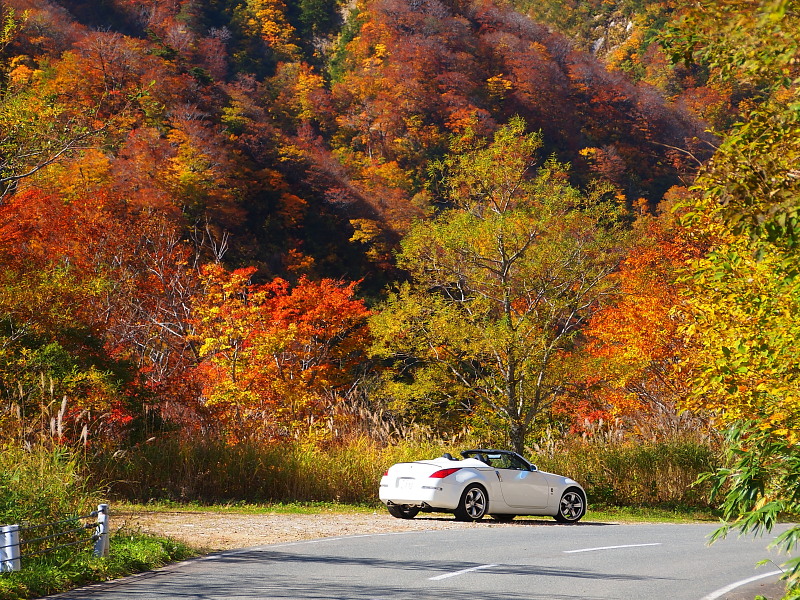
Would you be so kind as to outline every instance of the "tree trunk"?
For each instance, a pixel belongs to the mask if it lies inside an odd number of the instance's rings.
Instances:
[[[518,420],[514,420],[511,424],[509,435],[510,435],[510,442],[514,451],[523,456],[525,453],[525,440],[528,428],[524,423]]]

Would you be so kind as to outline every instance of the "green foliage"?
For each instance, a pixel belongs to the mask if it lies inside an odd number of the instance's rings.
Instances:
[[[688,6],[680,19],[664,34],[664,42],[671,50],[673,60],[698,61],[707,66],[712,77],[721,82],[735,81],[738,86],[750,86],[754,100],[746,104],[741,120],[728,132],[713,159],[704,169],[695,186],[707,200],[720,206],[720,217],[733,228],[734,233],[743,233],[764,241],[791,248],[800,243],[800,216],[798,210],[800,172],[796,167],[800,158],[800,43],[800,21],[795,0],[762,0],[758,2],[728,0],[707,8]]]
[[[70,115],[64,106],[50,100],[41,98],[34,90],[21,89],[3,93],[0,97],[0,199],[14,191],[19,181],[30,176],[46,166],[60,159],[80,144],[96,134]]]
[[[722,499],[721,507],[726,523],[713,534],[712,541],[724,537],[733,529],[745,534],[761,534],[770,532],[782,518],[796,518],[800,513],[800,453],[797,443],[788,442],[785,436],[777,435],[762,425],[770,416],[761,414],[757,419],[738,421],[727,430],[727,449],[726,464],[703,477],[701,481],[713,483],[711,500]],[[793,553],[800,545],[800,526],[794,525],[776,537],[771,546],[787,554]],[[797,598],[800,594],[800,558],[794,558],[786,562],[787,571],[784,576],[788,586],[787,598]]]
[[[736,124],[698,180],[695,187],[703,192],[704,197],[720,206],[720,217],[730,224],[734,233],[742,233],[784,247],[792,248],[800,244],[800,215],[798,211],[800,192],[800,171],[796,169],[800,156],[800,91],[795,89],[752,110],[745,121]]]
[[[667,10],[666,3],[660,0],[586,0],[579,2],[568,0],[515,0],[514,4],[537,20],[554,26],[574,39],[587,50],[599,39],[614,35],[616,27],[625,32],[627,22],[652,12]],[[606,45],[611,47],[620,41],[616,39],[608,39]]]
[[[0,57],[2,57],[5,50],[12,42],[19,33],[29,15],[28,11],[23,12],[21,16],[17,17],[16,12],[13,7],[8,6],[4,3],[0,3]],[[0,64],[0,67],[5,68],[6,64]]]
[[[477,136],[470,130],[462,137],[454,137],[451,143],[450,153],[445,158],[433,162],[429,169],[431,184],[438,193],[461,209],[480,218],[487,211],[503,213],[519,206],[531,206],[531,196],[536,193],[535,185],[528,179],[536,160],[536,154],[543,146],[541,133],[526,133],[526,122],[521,117],[513,117],[507,125],[497,130],[491,140]]]
[[[341,81],[351,66],[351,58],[348,53],[347,46],[353,39],[357,37],[365,19],[363,18],[357,6],[348,12],[346,20],[342,26],[337,40],[330,57],[327,62],[327,69],[328,77],[333,84]]]
[[[336,0],[297,0],[298,20],[300,25],[299,29],[305,40],[313,41],[314,36],[318,37],[334,33],[336,27],[339,23],[339,15],[337,11],[340,3]]]
[[[183,560],[196,555],[196,551],[181,543],[168,539],[121,531],[113,535],[110,541],[110,554],[108,558],[93,558],[90,550],[76,554],[73,549],[70,557],[55,556],[33,559],[20,571],[4,574],[0,579],[0,600],[25,600],[65,591],[86,584],[104,581],[158,568],[172,562]]]
[[[740,83],[746,83],[765,92],[790,85],[798,74],[797,55],[800,45],[797,34],[800,23],[796,0],[727,0],[703,6],[687,1],[680,3],[680,18],[672,22],[661,37],[675,61],[700,62],[708,67],[712,78],[724,81],[735,79]]]

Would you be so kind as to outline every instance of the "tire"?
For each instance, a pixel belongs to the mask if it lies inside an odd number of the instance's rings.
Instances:
[[[388,512],[393,516],[397,518],[406,519],[413,519],[418,513],[420,509],[418,507],[406,505],[387,505]]]
[[[562,495],[560,500],[557,514],[554,516],[555,520],[561,523],[576,523],[585,515],[586,509],[586,500],[581,491],[575,488],[568,488]]]
[[[454,512],[456,519],[460,521],[477,521],[483,518],[486,514],[489,502],[487,493],[483,487],[478,485],[471,485],[465,489],[462,495],[458,506]]]
[[[518,515],[508,514],[492,514],[491,517],[495,520],[499,522],[510,522]]]

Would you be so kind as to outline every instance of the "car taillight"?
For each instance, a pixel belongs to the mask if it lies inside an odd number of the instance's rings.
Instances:
[[[461,468],[445,468],[447,469],[442,469],[435,472],[428,477],[432,478],[444,478],[454,473]]]
[[[386,470],[383,474],[384,477],[388,476],[388,470]]]

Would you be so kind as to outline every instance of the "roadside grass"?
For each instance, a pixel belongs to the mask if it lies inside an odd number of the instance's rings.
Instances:
[[[94,479],[108,483],[108,496],[128,502],[202,506],[268,506],[291,512],[301,512],[315,506],[360,505],[370,506],[376,500],[377,486],[382,472],[394,463],[440,456],[444,451],[457,454],[458,450],[440,440],[401,440],[388,445],[363,437],[322,444],[307,440],[290,440],[279,444],[248,441],[231,444],[221,439],[168,436],[121,452],[94,458],[88,465]],[[710,484],[695,484],[700,474],[713,471],[718,464],[717,449],[705,441],[684,436],[655,442],[586,440],[576,437],[556,440],[532,452],[530,458],[543,470],[572,477],[582,484],[593,502],[611,506],[709,506]]]
[[[325,502],[268,503],[258,504],[236,503],[211,504],[164,502],[141,503],[115,503],[113,510],[118,513],[201,512],[206,513],[245,514],[369,514],[386,510],[381,503],[348,504]],[[637,523],[655,523],[659,522],[674,523],[687,523],[701,521],[718,521],[718,517],[710,509],[698,507],[642,507],[599,505],[590,505],[584,520],[591,521]]]
[[[635,523],[681,523],[704,522],[719,522],[719,516],[709,508],[695,507],[645,507],[598,505],[590,505],[586,515],[583,520],[588,521]]]
[[[88,584],[102,582],[150,570],[178,561],[199,555],[198,551],[175,540],[131,532],[119,532],[111,538],[109,558],[93,558],[90,549],[77,553],[73,550],[26,560],[23,570],[0,574],[0,600],[27,600],[61,592]]]
[[[242,514],[353,514],[368,514],[374,512],[379,503],[359,503],[349,504],[323,501],[315,502],[285,502],[263,503],[232,502],[212,504],[193,502],[182,503],[168,500],[159,500],[146,503],[124,502],[114,502],[113,511],[119,513],[149,513],[166,512]]]
[[[308,502],[321,502],[357,504],[373,498],[381,473],[393,463],[440,455],[444,450],[439,443],[424,441],[400,442],[388,446],[364,437],[349,439],[345,444],[321,445],[311,440],[288,440],[277,443],[246,441],[232,444],[223,439],[175,436],[167,436],[122,452],[94,457],[87,465],[95,478],[109,483],[109,495],[114,498],[143,503],[168,501],[208,504],[283,502],[293,505]]]

